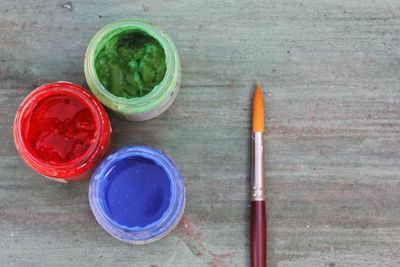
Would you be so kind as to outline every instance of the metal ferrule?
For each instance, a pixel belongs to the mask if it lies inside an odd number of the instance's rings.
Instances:
[[[263,145],[263,132],[255,132],[252,137],[253,141],[253,158],[252,162],[253,174],[252,180],[251,201],[261,201],[265,200],[264,178],[264,174]]]

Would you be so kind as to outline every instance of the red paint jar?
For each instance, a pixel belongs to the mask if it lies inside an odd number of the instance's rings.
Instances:
[[[29,94],[21,104],[17,111],[14,123],[14,139],[17,150],[26,164],[38,173],[48,178],[61,182],[74,182],[87,179],[109,148],[111,139],[111,126],[107,115],[103,107],[95,97],[80,86],[67,82],[55,82],[40,86]]]

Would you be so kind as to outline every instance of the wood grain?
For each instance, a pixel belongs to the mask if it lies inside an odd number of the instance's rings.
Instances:
[[[400,2],[395,0],[346,0],[162,1],[86,1],[5,0],[0,3],[0,262],[6,266],[249,266],[249,243],[250,103],[254,82],[262,80],[266,102],[266,167],[268,206],[268,267],[400,266],[400,74]],[[114,133],[114,148],[135,144],[149,145],[165,151],[173,158],[183,174],[187,191],[187,207],[184,218],[176,230],[163,240],[147,246],[129,246],[115,240],[99,227],[92,215],[87,201],[87,183],[65,185],[48,181],[26,168],[15,152],[12,136],[12,123],[17,106],[32,89],[46,82],[64,80],[86,86],[83,71],[83,59],[86,47],[92,36],[106,23],[125,17],[145,18],[159,24],[171,35],[179,50],[183,66],[182,90],[173,106],[159,118],[143,123],[128,123],[111,116]]]

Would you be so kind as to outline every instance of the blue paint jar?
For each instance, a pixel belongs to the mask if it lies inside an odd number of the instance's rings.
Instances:
[[[155,149],[144,146],[129,146],[115,152],[103,160],[93,173],[89,187],[89,202],[94,215],[100,225],[112,236],[122,241],[133,244],[146,244],[157,240],[163,237],[173,230],[179,222],[183,214],[185,203],[185,190],[182,177],[173,161],[165,154]]]

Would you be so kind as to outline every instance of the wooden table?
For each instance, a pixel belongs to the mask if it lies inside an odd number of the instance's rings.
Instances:
[[[395,0],[365,1],[326,0],[238,1],[94,1],[90,3],[83,1],[6,0],[0,3],[0,235],[0,261],[2,266],[245,266],[249,263],[249,242],[250,100],[256,80],[263,80],[266,103],[266,165],[269,233],[268,248],[270,267],[400,266],[400,22],[400,2]],[[46,180],[26,167],[18,156],[13,143],[12,125],[15,112],[22,99],[32,90],[45,82],[65,80],[86,86],[83,70],[84,53],[90,39],[102,26],[117,19],[128,17],[145,18],[161,25],[173,38],[181,55],[183,76],[181,92],[171,108],[153,121],[129,123],[111,115],[114,137],[114,148],[137,144],[149,145],[165,151],[175,160],[184,178],[187,191],[187,206],[184,217],[177,229],[161,241],[145,246],[130,246],[115,240],[99,227],[90,210],[87,197],[88,182],[66,185]]]

